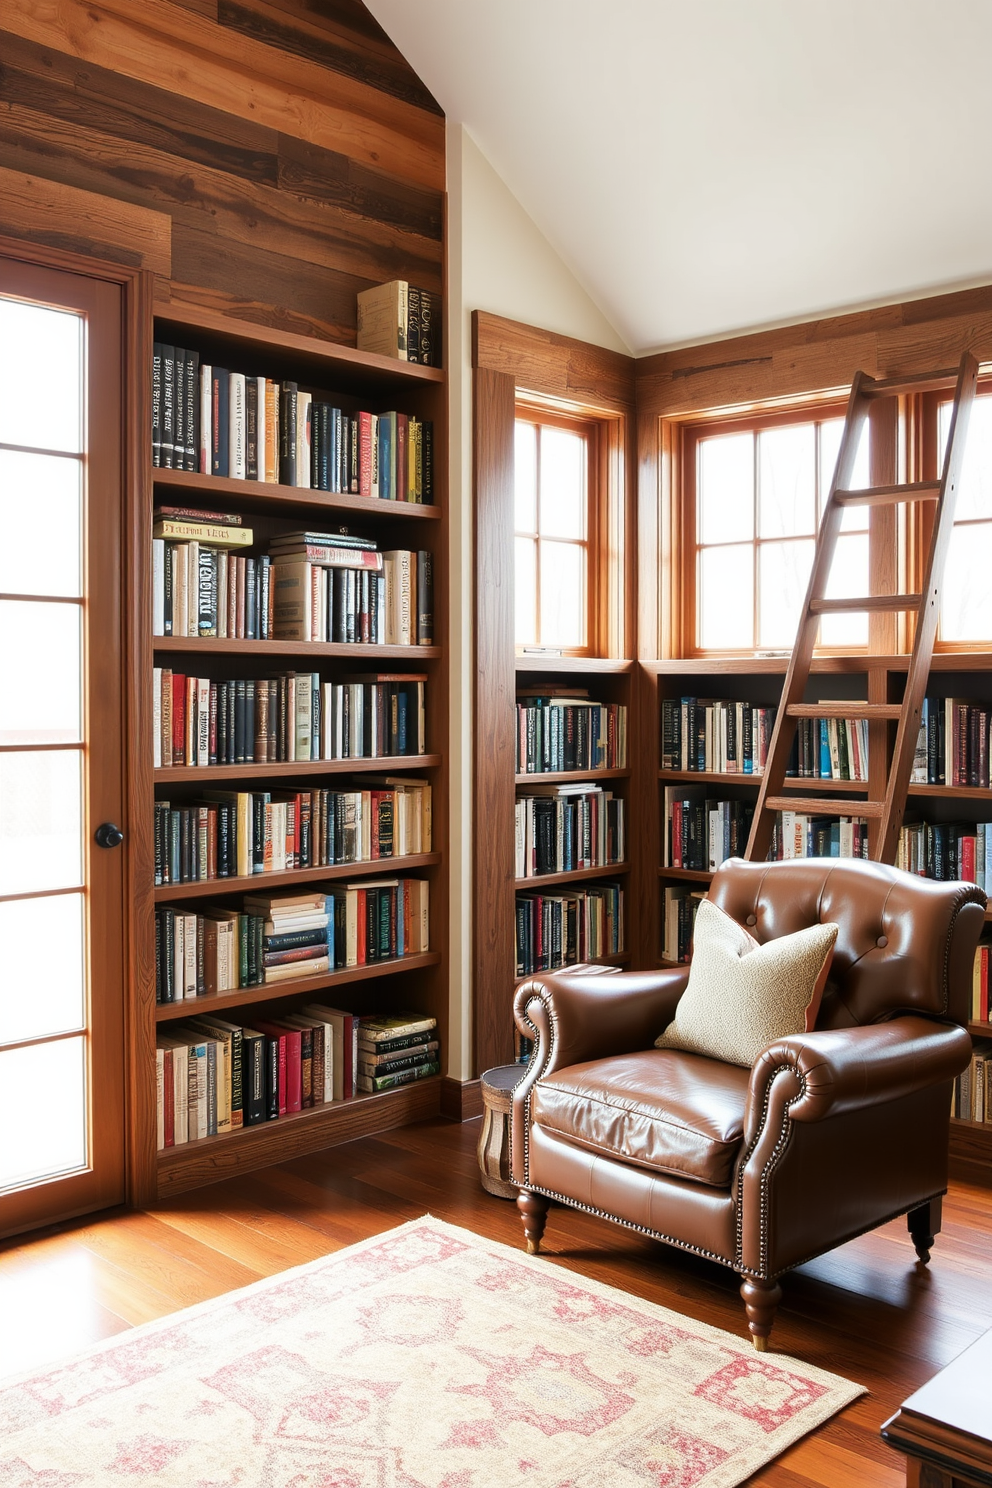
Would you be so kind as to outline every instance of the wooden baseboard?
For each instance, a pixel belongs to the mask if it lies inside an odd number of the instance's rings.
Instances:
[[[483,1105],[480,1079],[462,1082],[446,1077],[442,1080],[440,1100],[440,1114],[447,1119],[461,1122],[481,1116],[483,1111]]]

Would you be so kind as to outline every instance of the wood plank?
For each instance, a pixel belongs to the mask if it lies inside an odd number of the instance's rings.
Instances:
[[[177,157],[139,141],[105,134],[76,118],[66,120],[19,103],[6,102],[0,122],[0,144],[5,165],[20,169],[44,168],[46,177],[171,216],[173,224],[211,233],[217,240],[214,251],[223,259],[227,241],[259,246],[266,251],[373,283],[404,276],[436,293],[440,290],[440,249],[437,242],[322,200],[298,197],[285,186],[252,180],[188,159]],[[163,273],[171,272],[167,261],[147,265]]]
[[[72,0],[41,6],[34,0],[9,0],[4,9],[4,27],[11,32],[215,108],[348,155],[386,172],[438,190],[444,190],[444,120],[343,76],[242,35],[163,0],[106,0],[99,5]]]
[[[313,13],[287,11],[287,7],[258,0],[218,0],[217,16],[218,23],[309,61],[317,62],[328,69],[443,118],[443,112],[427,88],[394,46],[380,47],[371,46],[368,34],[353,39],[341,28],[321,24],[321,17]]]
[[[169,215],[44,178],[39,174],[0,167],[0,198],[3,202],[3,227],[5,234],[168,275],[171,271],[171,224]]]
[[[441,859],[441,854],[434,852],[383,858],[239,877],[217,878],[202,881],[162,885],[155,888],[154,895],[157,902],[162,902],[257,890],[263,885],[267,891],[320,880],[354,876],[367,871],[401,874],[413,869],[436,865]]]
[[[441,242],[443,234],[443,194],[389,177],[346,156],[285,134],[278,136],[278,185],[302,198],[323,201],[369,219],[387,223],[429,240]]]
[[[613,351],[478,310],[473,315],[473,367],[513,377],[517,389],[563,400],[570,406],[585,412],[629,412],[634,402],[634,359]]]

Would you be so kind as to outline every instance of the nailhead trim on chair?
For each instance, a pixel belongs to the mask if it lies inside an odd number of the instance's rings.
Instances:
[[[685,1242],[677,1238],[624,1219],[611,1213],[551,1190],[528,1183],[527,1189],[563,1203],[568,1206],[607,1220],[673,1246],[718,1262],[722,1265],[735,1268],[735,1263],[728,1258],[702,1247]]]

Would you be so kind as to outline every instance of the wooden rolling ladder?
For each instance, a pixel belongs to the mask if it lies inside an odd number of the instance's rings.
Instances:
[[[953,524],[970,412],[977,385],[978,363],[970,353],[965,353],[958,369],[889,379],[874,379],[859,371],[853,380],[834,477],[822,517],[808,589],[772,735],[746,854],[749,859],[765,859],[770,847],[775,813],[782,811],[862,817],[869,822],[869,857],[888,864],[895,861],[938,623],[941,582]],[[902,703],[806,703],[804,699],[821,617],[827,613],[899,611],[915,615],[914,640]],[[893,504],[920,501],[936,502],[922,593],[883,594],[831,600],[824,596],[846,507]],[[849,489],[864,423],[873,400],[953,387],[955,400],[940,480]],[[794,793],[802,784],[785,774],[799,718],[861,718],[877,723],[896,722],[895,740],[889,755],[884,799],[866,800]]]

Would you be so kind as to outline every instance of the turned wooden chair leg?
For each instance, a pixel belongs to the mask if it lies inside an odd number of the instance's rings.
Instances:
[[[740,1293],[745,1305],[749,1329],[755,1348],[760,1351],[765,1351],[777,1308],[782,1296],[781,1287],[774,1281],[768,1281],[745,1275],[740,1289]]]
[[[544,1233],[549,1205],[549,1201],[544,1196],[521,1188],[517,1196],[516,1203],[523,1223],[528,1254],[535,1255],[539,1254],[540,1244]]]
[[[929,1261],[935,1237],[940,1231],[942,1214],[942,1196],[937,1196],[918,1208],[909,1212],[907,1218],[909,1232],[921,1264],[926,1265]]]

